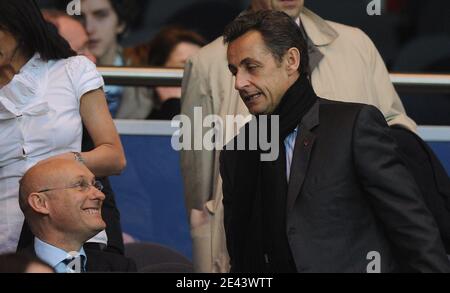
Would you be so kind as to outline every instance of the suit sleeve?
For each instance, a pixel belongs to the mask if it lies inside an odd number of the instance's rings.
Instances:
[[[449,263],[442,244],[437,227],[429,211],[426,207],[419,189],[411,175],[397,153],[397,147],[393,139],[389,134],[389,129],[380,111],[371,106],[363,106],[356,121],[353,137],[353,153],[355,166],[358,173],[359,180],[370,197],[369,199],[376,215],[381,220],[390,239],[400,254],[400,258],[409,269],[419,272],[450,272]]]
[[[195,56],[186,63],[182,85],[181,110],[181,114],[187,116],[191,122],[191,134],[192,146],[191,150],[182,150],[180,153],[181,169],[184,185],[184,189],[185,201],[188,219],[192,208],[202,210],[205,203],[211,197],[212,191],[212,176],[211,172],[214,162],[214,151],[200,150],[194,150],[194,140],[202,141],[204,134],[210,129],[203,127],[201,132],[194,128],[194,118],[195,108],[201,111],[203,117],[213,113],[212,97],[209,89],[208,74],[206,67],[201,65],[199,57]]]
[[[128,258],[128,264],[126,272],[137,272],[137,268],[136,264],[132,259]]]
[[[379,97],[380,109],[385,115],[385,119],[389,125],[401,125],[416,133],[417,130],[417,126],[413,120],[408,117],[399,96],[394,87],[390,78],[389,73],[381,56],[374,44],[366,34],[361,31],[367,54],[369,58],[371,79],[374,85],[375,95]]]
[[[224,211],[224,227],[225,231],[227,248],[230,259],[230,264],[232,265],[233,261],[233,257],[232,248],[233,248],[232,241],[233,237],[232,233],[232,192],[233,188],[232,187],[232,182],[230,177],[229,164],[233,162],[224,158],[226,155],[224,150],[220,154],[220,174],[222,178],[223,203]],[[231,266],[231,272],[233,268]]]

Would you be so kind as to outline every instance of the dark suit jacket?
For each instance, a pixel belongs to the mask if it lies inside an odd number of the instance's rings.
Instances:
[[[114,253],[103,251],[89,249],[85,249],[87,257],[87,272],[137,272],[136,264],[129,258]]]
[[[95,249],[91,249],[85,248],[85,252],[87,257],[86,270],[88,272],[136,272],[137,270],[136,265],[133,260],[118,254],[99,250]],[[36,257],[36,254],[34,250],[34,239],[31,245],[17,252],[31,255]]]
[[[421,138],[411,131],[400,126],[394,126],[390,128],[391,134],[394,138],[399,146],[400,154],[414,177],[422,193],[424,199],[438,226],[443,243],[447,253],[450,254],[450,180],[446,171],[430,147]]]
[[[394,272],[401,268],[421,272],[449,272],[450,268],[435,222],[424,204],[417,186],[397,154],[396,145],[388,134],[389,130],[383,116],[374,106],[336,102],[320,99],[302,119],[294,150],[287,198],[285,231],[296,267],[298,272],[366,272],[369,264],[368,255],[373,250],[381,255],[381,272]],[[232,271],[246,271],[253,266],[247,262],[246,255],[253,254],[247,235],[251,235],[256,223],[252,217],[254,206],[251,200],[235,197],[235,175],[245,162],[246,152],[223,150],[220,159],[220,166],[223,183],[225,229],[231,261]]]

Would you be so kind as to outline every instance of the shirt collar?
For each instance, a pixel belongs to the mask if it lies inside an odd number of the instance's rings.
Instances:
[[[51,245],[43,241],[36,237],[35,236],[34,247],[36,256],[54,268],[61,262],[69,257],[73,257],[69,253],[61,249]],[[87,259],[86,254],[83,247],[77,252],[79,255],[84,256],[85,263]]]
[[[120,47],[119,50],[116,55],[114,61],[113,66],[118,67],[125,66],[124,58],[123,58]]]

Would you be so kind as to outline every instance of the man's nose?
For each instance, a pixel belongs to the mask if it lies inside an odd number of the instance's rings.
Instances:
[[[103,201],[105,200],[105,194],[100,190],[93,186],[91,186],[91,199],[93,199]]]
[[[249,82],[246,74],[241,73],[237,73],[235,77],[235,89],[239,91],[240,90],[242,90],[249,86]]]
[[[89,34],[87,35],[92,35],[94,33],[95,29],[95,24],[94,26],[93,21],[91,17],[86,17],[84,23],[86,31]]]

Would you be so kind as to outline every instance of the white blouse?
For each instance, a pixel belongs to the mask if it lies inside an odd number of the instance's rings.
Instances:
[[[80,113],[80,99],[85,93],[103,87],[104,83],[94,64],[82,55],[59,60],[43,61],[37,53],[30,59],[14,77],[10,83],[0,89],[0,253],[15,251],[23,223],[23,215],[19,208],[18,199],[19,181],[27,170],[41,160],[60,154],[81,150],[82,130],[82,123]]]

